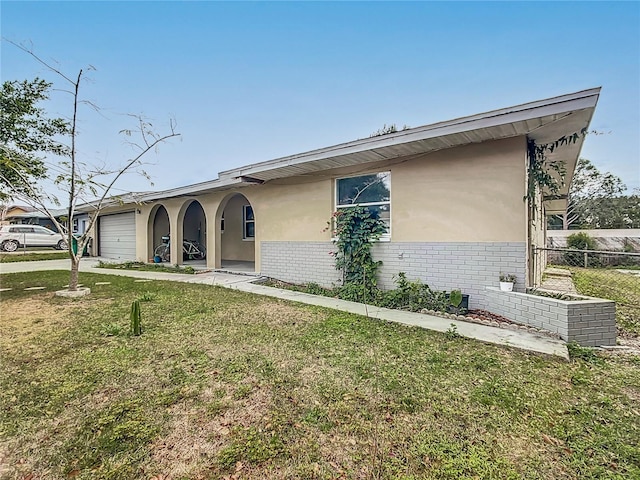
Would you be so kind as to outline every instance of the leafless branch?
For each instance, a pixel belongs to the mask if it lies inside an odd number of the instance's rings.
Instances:
[[[33,52],[32,46],[28,48],[22,44],[13,41],[5,37],[2,39],[18,48],[32,57],[38,62],[64,79],[72,85],[76,85],[74,81],[57,68],[53,66],[45,61],[40,57]]]

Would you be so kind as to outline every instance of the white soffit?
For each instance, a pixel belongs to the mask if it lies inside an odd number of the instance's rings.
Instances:
[[[401,131],[396,133],[358,140],[221,172],[218,179],[143,196],[142,200],[147,200],[196,194],[233,188],[253,182],[261,182],[294,176],[311,175],[317,172],[347,166],[371,163],[430,152],[475,143],[527,135],[540,144],[552,142],[564,135],[569,135],[588,127],[598,100],[600,87],[557,97]],[[572,174],[583,141],[581,137],[577,143],[569,148],[564,147],[553,153],[554,159],[566,161],[567,171]]]

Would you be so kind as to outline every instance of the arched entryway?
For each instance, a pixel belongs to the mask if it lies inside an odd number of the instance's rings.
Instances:
[[[206,214],[202,206],[199,201],[193,199],[186,207],[182,221],[183,257],[183,263],[192,265],[197,264],[206,265],[207,226]]]
[[[162,237],[167,237],[170,233],[170,225],[168,212],[162,204],[158,204],[152,208],[149,216],[148,227],[148,237],[149,241],[148,248],[148,258],[152,259],[154,255],[154,252],[158,246],[162,244]]]
[[[228,196],[222,201],[216,214],[216,222],[219,227],[216,231],[216,254],[215,267],[234,271],[255,272],[256,244],[256,230],[257,220],[252,205],[244,195],[237,193]]]

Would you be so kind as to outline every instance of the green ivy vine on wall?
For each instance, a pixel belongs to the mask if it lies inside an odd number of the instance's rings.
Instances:
[[[535,206],[537,192],[547,193],[551,195],[558,195],[560,188],[564,186],[564,181],[566,174],[566,166],[564,162],[548,160],[547,155],[552,153],[561,146],[575,144],[579,138],[584,137],[587,133],[587,129],[585,128],[579,132],[563,136],[553,142],[539,145],[532,139],[527,136],[528,178],[528,187],[525,199],[529,201],[531,206]]]
[[[333,214],[335,223],[334,242],[337,247],[337,252],[334,252],[336,269],[343,271],[343,288],[352,289],[354,300],[362,301],[373,296],[377,288],[377,271],[382,262],[374,261],[371,250],[373,243],[388,231],[385,222],[380,219],[377,211],[357,205],[349,208],[340,209]]]

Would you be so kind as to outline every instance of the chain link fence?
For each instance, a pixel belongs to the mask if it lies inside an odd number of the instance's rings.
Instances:
[[[581,250],[565,248],[535,247],[534,252],[536,260],[533,264],[542,270],[534,277],[542,280],[537,287],[554,292],[569,299],[577,294],[612,300],[616,302],[619,335],[640,336],[640,253],[630,252],[595,250]]]

